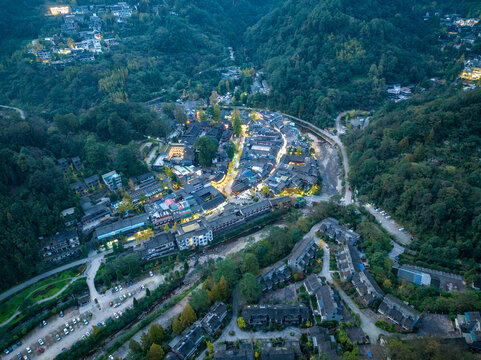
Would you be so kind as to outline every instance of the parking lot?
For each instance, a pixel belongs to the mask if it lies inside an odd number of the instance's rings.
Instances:
[[[157,273],[151,277],[149,276],[126,287],[124,282],[122,290],[116,291],[112,289],[101,295],[97,299],[98,303],[93,299],[87,304],[76,309],[69,309],[64,312],[64,316],[54,315],[47,320],[47,325],[42,327],[38,326],[22,339],[22,345],[6,356],[2,351],[1,360],[17,359],[17,353],[21,353],[22,359],[26,354],[29,359],[36,359],[43,360],[52,359],[64,349],[68,349],[85,335],[92,334],[93,330],[92,326],[100,324],[102,326],[111,318],[115,321],[116,317],[126,311],[127,306],[132,306],[134,296],[139,299],[145,296],[145,288],[153,290],[164,280],[164,276]],[[66,323],[68,323],[68,334],[65,333]],[[28,346],[32,351],[29,355],[26,350]],[[38,341],[40,338],[44,343],[41,347]],[[39,352],[39,348],[44,349],[43,353]],[[84,320],[88,320],[88,324],[84,324]],[[60,337],[59,341],[56,337],[57,333]],[[74,330],[72,333],[70,326]],[[76,321],[80,318],[80,322]],[[73,323],[74,318],[76,323]]]

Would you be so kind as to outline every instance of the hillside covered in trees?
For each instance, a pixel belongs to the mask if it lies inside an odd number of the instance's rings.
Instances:
[[[185,0],[171,1],[141,1],[128,24],[122,27],[113,24],[107,29],[121,36],[120,44],[91,63],[77,64],[60,69],[32,61],[27,52],[27,46],[33,38],[49,36],[60,30],[61,18],[44,16],[55,2],[40,0],[23,0],[19,3],[7,2],[1,6],[7,15],[0,18],[0,104],[17,106],[25,110],[27,117],[23,119],[14,111],[4,111],[0,116],[0,224],[3,230],[0,240],[0,247],[4,250],[0,256],[0,271],[4,274],[1,288],[6,288],[45,269],[39,259],[42,243],[38,237],[49,237],[64,227],[60,214],[63,209],[78,205],[78,200],[68,185],[68,180],[57,168],[57,159],[79,156],[83,164],[81,176],[86,177],[116,169],[125,179],[148,171],[141,159],[138,143],[146,134],[163,138],[170,130],[170,125],[176,117],[174,106],[166,107],[163,118],[140,103],[157,96],[164,96],[164,101],[176,100],[185,88],[198,96],[209,96],[212,89],[212,75],[201,73],[223,65],[223,59],[229,56],[227,49],[243,35],[246,27],[254,23],[269,8],[270,0],[259,4],[252,0],[238,0],[233,8],[231,0],[194,2]],[[69,2],[78,5],[101,3],[105,1],[79,1]],[[157,12],[153,12],[154,5],[163,4]]]
[[[362,131],[356,130],[347,135],[345,139],[350,151],[352,185],[359,190],[360,194],[384,208],[409,225],[420,241],[412,243],[417,253],[416,259],[421,263],[437,264],[447,268],[468,270],[477,268],[481,258],[481,169],[480,164],[481,152],[481,90],[466,92],[452,90],[445,94],[433,92],[404,103],[389,104],[376,113],[370,125]]]
[[[439,20],[424,21],[423,16],[426,12],[464,10],[468,13],[472,6],[469,2],[454,5],[453,1],[439,1],[434,8],[432,2],[395,0],[391,1],[374,0],[368,1],[346,0],[324,1],[288,0],[282,2],[246,32],[246,42],[255,63],[263,67],[267,80],[272,86],[272,91],[266,101],[267,105],[306,119],[322,126],[330,125],[334,116],[340,109],[361,108],[369,110],[386,99],[385,85],[395,83],[427,87],[429,77],[448,75],[448,80],[453,80],[458,74],[452,71],[453,63],[461,54],[441,51],[438,39],[440,33]]]

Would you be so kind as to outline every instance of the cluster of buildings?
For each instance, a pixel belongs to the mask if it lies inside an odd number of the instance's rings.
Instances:
[[[155,235],[150,241],[143,243],[140,247],[136,248],[142,260],[146,261],[172,253],[179,251],[187,250],[205,246],[209,244],[213,241],[215,236],[234,230],[239,227],[279,209],[279,205],[288,206],[293,202],[288,196],[283,198],[263,200],[264,201],[241,207],[233,207],[219,215],[210,219],[208,217],[202,216],[190,221],[177,223],[171,233]],[[155,216],[158,211],[150,215],[146,214],[135,217],[137,226],[136,229],[144,227],[144,216],[149,223],[161,228]],[[95,238],[98,238],[98,234],[109,233],[110,225],[104,227],[100,230],[96,230]],[[124,230],[127,223],[118,226],[123,226]],[[131,223],[128,229],[133,229]],[[290,277],[285,271],[285,276]],[[234,215],[230,212],[234,210]]]
[[[399,84],[393,84],[391,85],[387,85],[387,94],[390,99],[396,102],[407,100],[412,96],[414,86],[410,85],[411,86],[404,86],[404,87]]]
[[[248,135],[245,140],[237,172],[232,189],[233,194],[239,194],[246,190],[255,186],[268,177],[276,166],[277,162],[277,157],[285,143],[281,134],[275,127],[271,127],[269,123],[263,119],[248,122]]]
[[[204,338],[206,334],[213,335],[218,332],[227,316],[227,307],[223,302],[218,302],[212,306],[209,312],[201,319],[196,322],[188,329],[184,333],[179,339],[175,339],[170,352],[165,359],[178,359],[183,360],[189,358],[194,355],[203,343]]]
[[[313,308],[314,314],[320,316],[322,322],[327,321],[333,321],[338,322],[343,320],[342,307],[341,302],[337,294],[336,295],[330,286],[321,283],[317,275],[311,274],[306,279],[303,284],[309,296],[314,296],[316,300],[316,308]]]
[[[170,144],[165,151],[160,152],[155,159],[152,165],[152,170],[159,171],[167,167],[176,175],[183,187],[184,186],[199,178],[206,183],[211,182],[215,184],[221,182],[226,176],[230,160],[227,154],[226,149],[227,144],[233,139],[233,132],[231,123],[226,117],[226,112],[222,111],[222,118],[221,122],[215,123],[208,121],[196,121],[197,115],[196,104],[193,109],[188,110],[184,110],[188,123],[185,129],[181,129],[177,131],[178,142]],[[219,145],[210,167],[206,168],[198,168],[194,166],[198,159],[198,151],[193,148],[196,140],[201,137],[207,137],[212,139]]]
[[[55,264],[66,260],[70,258],[74,258],[80,256],[80,242],[79,237],[76,230],[67,230],[57,234],[45,242],[42,250],[43,256],[43,260],[48,263]]]
[[[455,325],[457,332],[463,336],[467,344],[472,350],[477,352],[481,351],[481,315],[479,311],[474,312],[466,312],[463,314],[458,314],[455,320]]]
[[[298,341],[281,339],[281,340],[277,339],[273,341],[269,340],[256,340],[256,351],[254,351],[254,347],[252,342],[241,342],[237,347],[237,344],[231,342],[227,342],[222,344],[215,344],[213,351],[214,360],[252,360],[256,359],[269,360],[295,360],[301,353],[299,343]]]
[[[471,51],[472,46],[474,45],[476,41],[481,41],[481,24],[479,18],[465,18],[458,14],[449,14],[441,17],[440,20],[440,25],[445,28],[449,38],[454,41],[454,47],[460,49],[463,45],[467,52],[465,56],[464,68],[460,76],[461,79],[469,81],[476,81],[481,79],[481,57]],[[443,46],[447,45],[448,41],[442,40],[441,42]]]
[[[340,250],[336,255],[336,260],[339,272],[340,278],[344,281],[350,282],[355,289],[360,303],[364,306],[368,306],[372,304],[376,301],[381,302],[378,311],[397,324],[408,331],[412,331],[420,318],[420,313],[400,300],[385,294],[374,279],[366,269],[366,264],[361,260],[361,256],[355,245],[360,240],[360,236],[356,233],[341,226],[336,219],[328,218],[322,222],[319,230],[322,235],[327,236],[332,239],[343,245]]]
[[[63,23],[60,26],[60,32],[55,34],[50,37],[41,39],[33,40],[29,49],[29,53],[33,54],[38,61],[61,67],[74,62],[91,62],[95,60],[95,55],[101,53],[106,49],[118,44],[112,33],[103,32],[106,23],[103,19],[104,14],[108,14],[112,16],[117,24],[125,24],[131,16],[133,9],[125,2],[118,2],[120,3],[109,5],[101,5],[79,6],[72,9],[68,6],[63,6],[51,7],[49,10],[49,15],[56,16],[62,16]]]
[[[320,175],[319,165],[314,156],[314,152],[306,138],[292,122],[281,115],[275,112],[264,110],[258,113],[264,123],[260,126],[275,129],[280,135],[284,142],[284,146],[281,152],[277,156],[277,167],[269,175],[265,180],[263,184],[267,185],[272,193],[278,195],[289,189],[294,189],[303,192],[308,192],[318,183]]]

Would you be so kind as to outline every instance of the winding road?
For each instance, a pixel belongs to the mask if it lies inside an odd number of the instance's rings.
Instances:
[[[14,107],[4,105],[0,105],[0,108],[4,108],[8,109],[15,110],[19,113],[21,118],[23,119],[21,120],[25,120],[26,116],[25,117],[25,112],[21,109]]]

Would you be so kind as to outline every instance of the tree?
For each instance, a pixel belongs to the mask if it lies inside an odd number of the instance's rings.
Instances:
[[[216,154],[218,147],[218,142],[210,137],[203,136],[196,139],[194,144],[194,148],[199,152],[198,160],[200,165],[207,167],[211,165],[212,161]]]
[[[267,197],[270,193],[269,187],[267,185],[263,185],[262,189],[261,190],[261,194]]]
[[[138,304],[138,301],[134,296],[133,301],[133,307],[136,308],[137,308]]]
[[[237,320],[237,324],[240,329],[244,329],[246,326],[245,321],[242,317],[238,317]]]
[[[210,104],[211,106],[217,104],[218,95],[217,91],[213,90],[210,96],[209,101],[210,99]]]
[[[227,282],[224,276],[222,276],[219,281],[219,282],[214,285],[212,289],[212,297],[215,301],[219,300],[221,301],[225,301],[228,299],[229,293]]]
[[[214,122],[219,122],[221,119],[221,110],[219,105],[217,104],[216,103],[213,107],[213,118]]]
[[[242,129],[241,127],[242,123],[239,110],[237,109],[235,109],[231,114],[231,122],[233,129],[234,135],[237,137],[239,137],[241,133]]]
[[[161,360],[163,359],[165,354],[163,349],[162,346],[161,346],[157,344],[152,344],[149,350],[149,360]]]
[[[193,292],[189,301],[189,303],[197,314],[206,313],[210,306],[210,301],[207,295],[207,294],[206,290],[202,289],[198,289]]]
[[[164,330],[162,326],[154,323],[151,326],[148,333],[150,341],[155,344],[161,345],[164,338]]]
[[[136,341],[135,340],[131,340],[129,343],[129,348],[132,353],[137,354],[143,354],[142,348],[140,344]]]
[[[222,260],[217,262],[217,270],[214,275],[214,280],[219,281],[223,275],[224,276],[228,286],[232,288],[237,282],[239,278],[239,269],[238,265],[236,261],[228,257]]]
[[[165,233],[171,232],[170,231],[170,229],[167,223],[164,225],[164,229],[163,229]]]
[[[194,310],[190,304],[187,304],[182,312],[180,316],[180,321],[183,327],[185,327],[189,326],[197,320],[197,316]]]
[[[182,324],[180,320],[180,319],[177,318],[173,320],[172,325],[172,331],[176,334],[180,334],[182,332],[183,328]]]
[[[141,335],[141,341],[140,343],[144,353],[147,352],[152,344],[148,335],[146,332],[143,332]]]
[[[244,273],[251,273],[255,275],[258,275],[259,271],[259,264],[257,259],[255,255],[251,253],[247,253],[244,257],[243,259],[241,268]]]
[[[82,245],[81,248],[82,255],[85,257],[88,256],[88,250],[86,246],[84,245]]]
[[[242,296],[246,302],[250,303],[254,303],[260,300],[262,293],[261,289],[259,285],[255,276],[250,273],[245,273],[240,283],[239,289]]]
[[[146,288],[146,295],[148,298],[151,294],[150,290],[147,286]]]
[[[232,160],[234,158],[235,154],[235,146],[233,142],[231,141],[225,145],[225,150],[230,160]]]

